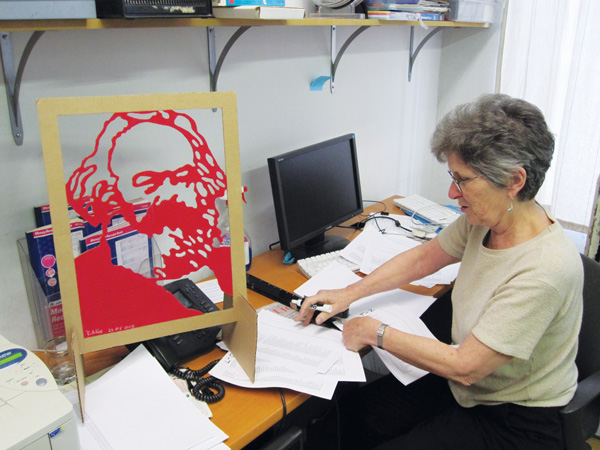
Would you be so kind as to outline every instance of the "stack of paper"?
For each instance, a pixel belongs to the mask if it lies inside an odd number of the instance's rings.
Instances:
[[[120,363],[96,381],[86,386],[85,403],[85,422],[78,425],[81,447],[87,450],[129,450],[138,448],[148,450],[189,450],[214,450],[228,448],[221,443],[228,437],[217,427],[180,391],[154,357],[150,355],[144,346],[140,345]]]
[[[341,251],[341,255],[352,262],[360,265],[360,271],[365,274],[369,274],[396,255],[420,245],[422,243],[412,238],[411,229],[411,218],[403,215],[389,215],[382,219],[370,219],[362,232]],[[446,267],[435,273],[420,280],[416,280],[411,284],[432,287],[438,284],[449,284],[454,281],[458,273],[460,262]],[[396,226],[394,220],[398,221],[401,226]],[[436,233],[432,233],[428,238],[434,237]]]
[[[315,325],[302,326],[292,320],[296,312],[277,304],[275,308],[262,309],[258,316],[258,344],[255,383],[250,381],[232,354],[228,353],[210,373],[214,376],[229,383],[248,388],[281,387],[328,399],[332,396],[338,381],[365,381],[365,376],[359,353],[345,349],[340,331]],[[436,299],[432,297],[419,295],[398,289],[364,298],[350,305],[349,318],[335,323],[338,328],[343,329],[343,323],[356,317],[371,316],[405,332],[435,339],[419,317]],[[297,295],[314,295],[318,290],[343,288],[361,278],[339,263],[333,263],[296,290]],[[426,372],[408,364],[380,349],[375,349],[383,362],[393,375],[404,384],[408,384],[422,377]]]
[[[211,370],[210,374],[226,382],[248,388],[280,387],[294,390],[330,400],[339,381],[365,381],[365,375],[359,354],[346,349],[343,343],[341,331],[314,325],[305,327],[289,318],[283,317],[263,309],[258,316],[258,337],[255,380],[252,384],[230,352]]]

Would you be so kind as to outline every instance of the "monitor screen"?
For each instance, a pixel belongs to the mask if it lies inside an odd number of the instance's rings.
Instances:
[[[363,211],[356,147],[355,134],[348,134],[300,149],[269,158],[268,164],[281,248],[298,259],[342,249],[349,241],[339,236],[325,235],[326,231],[359,214]]]

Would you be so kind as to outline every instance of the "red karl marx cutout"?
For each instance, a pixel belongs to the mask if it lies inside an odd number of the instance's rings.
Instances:
[[[218,216],[215,201],[226,193],[226,178],[191,117],[174,111],[153,111],[136,113],[115,113],[105,124],[95,143],[94,152],[83,160],[81,166],[74,171],[67,184],[67,199],[72,208],[93,226],[101,226],[105,236],[113,216],[120,215],[140,233],[150,236],[167,235],[173,244],[170,253],[163,255],[164,267],[154,269],[155,278],[146,278],[125,267],[112,264],[109,245],[104,237],[99,245],[75,258],[82,323],[85,337],[199,315],[199,311],[187,309],[156,281],[179,279],[203,267],[213,270],[223,291],[232,294],[230,249],[226,247],[213,247],[213,241],[220,241],[220,232],[217,226]],[[138,135],[158,126],[162,132],[173,132],[177,145],[164,151],[181,152],[181,142],[189,154],[188,163],[176,168],[156,171],[142,170],[132,175],[121,175],[118,167],[113,167],[113,159],[129,133]],[[141,220],[136,217],[133,204],[125,200],[122,192],[124,188],[134,189],[152,203]],[[143,167],[151,167],[153,159],[151,153],[146,160],[134,162]]]

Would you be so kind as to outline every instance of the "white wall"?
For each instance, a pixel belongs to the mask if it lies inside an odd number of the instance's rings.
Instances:
[[[218,85],[220,91],[237,91],[239,131],[243,184],[250,187],[245,208],[245,227],[251,236],[256,254],[266,251],[270,243],[278,241],[266,164],[267,157],[350,132],[356,133],[364,199],[381,199],[393,194],[421,193],[443,202],[448,183],[444,170],[429,154],[428,143],[437,118],[438,86],[457,103],[469,100],[476,94],[489,90],[493,83],[486,69],[476,83],[462,84],[462,77],[478,73],[480,67],[469,67],[470,54],[457,55],[466,63],[441,71],[454,79],[439,79],[440,65],[443,60],[442,40],[449,40],[458,47],[464,34],[469,49],[478,43],[497,40],[497,33],[486,30],[444,30],[427,43],[417,59],[411,84],[407,81],[409,27],[372,27],[359,36],[349,47],[338,66],[335,93],[329,94],[328,84],[322,92],[309,92],[310,80],[329,73],[329,27],[254,27],[244,34],[231,50],[223,66]],[[204,28],[171,29],[99,30],[46,32],[33,51],[26,69],[21,90],[21,105],[25,136],[24,146],[16,146],[13,141],[5,102],[4,89],[0,89],[0,172],[2,192],[0,199],[0,335],[31,348],[37,347],[15,243],[34,223],[32,206],[47,202],[45,180],[35,102],[37,98],[50,97],[200,91],[209,91],[206,33]],[[20,55],[30,33],[12,33],[15,54]],[[219,52],[234,28],[216,28],[217,46]],[[337,27],[339,47],[355,27]],[[495,55],[488,55],[488,64],[495,64]],[[417,29],[417,42],[426,33]]]

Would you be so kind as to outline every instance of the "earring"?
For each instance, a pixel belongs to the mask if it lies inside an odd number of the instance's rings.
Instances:
[[[513,197],[510,197],[511,203],[510,201],[510,206],[507,210],[508,215],[509,214],[514,210],[514,206],[512,201],[513,199]]]

